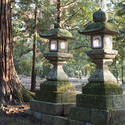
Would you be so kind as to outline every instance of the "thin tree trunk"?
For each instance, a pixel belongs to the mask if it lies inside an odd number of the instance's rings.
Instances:
[[[31,84],[31,91],[35,91],[36,87],[36,54],[37,40],[37,5],[36,5],[34,13],[35,17],[34,21],[35,25],[34,32],[34,37],[33,50],[33,58],[32,67],[32,71]]]
[[[121,71],[122,80],[122,84],[124,84],[124,66],[123,59],[125,58],[122,57],[122,58]]]
[[[9,0],[0,0],[0,99],[1,103],[3,103],[8,102],[8,103],[17,101],[21,101],[21,98],[19,99],[17,95],[16,94],[20,95],[20,97],[22,96],[21,94],[21,90],[23,87],[19,80],[16,72],[15,69],[13,61],[13,57],[12,50],[13,49],[12,44],[11,26],[11,1]]]
[[[60,26],[61,20],[61,1],[59,0],[57,0],[57,22]]]

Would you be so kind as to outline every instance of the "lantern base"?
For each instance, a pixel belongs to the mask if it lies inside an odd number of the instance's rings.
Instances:
[[[74,107],[76,108],[72,108],[70,114],[70,120],[80,121],[81,122],[85,125],[89,125],[87,124],[92,125],[124,125],[125,123],[125,110],[124,106],[123,108],[106,110],[102,110],[91,108],[86,108]],[[73,124],[68,124],[71,125]]]
[[[82,88],[82,93],[84,94],[78,94],[76,100],[76,107],[72,108],[70,112],[69,118],[72,120],[74,120],[82,122],[86,125],[88,123],[92,124],[93,125],[123,125],[121,124],[125,123],[125,116],[124,118],[125,112],[125,95],[123,95],[123,91],[121,86],[116,83],[112,83],[102,82],[103,83],[98,82],[92,83],[91,82]]]
[[[64,103],[75,102],[76,100],[76,94],[79,94],[77,93],[76,93],[75,89],[71,84],[70,82],[60,81],[46,81],[40,85],[40,90],[37,94],[37,96],[40,98],[37,100],[43,101],[57,103]]]
[[[70,112],[69,118],[70,120],[74,120],[82,122],[86,125],[88,123],[92,124],[93,125],[124,125],[125,121],[125,95],[101,95],[103,96],[97,95],[91,95],[79,94],[81,95],[77,95],[77,103],[76,105],[77,107],[72,108]]]
[[[119,84],[110,82],[97,82],[91,83],[90,81],[87,85],[82,87],[82,93],[84,94],[99,95],[119,95],[123,94],[123,90],[121,86]]]

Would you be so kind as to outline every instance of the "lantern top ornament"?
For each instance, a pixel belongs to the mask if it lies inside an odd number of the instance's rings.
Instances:
[[[106,17],[106,13],[104,12],[100,9],[93,14],[93,18],[94,22],[105,22],[107,18]]]
[[[81,34],[88,35],[97,35],[98,34],[99,35],[104,34],[111,35],[115,35],[119,33],[115,30],[115,29],[113,25],[107,22],[107,17],[105,12],[104,12],[100,9],[94,13],[93,16],[93,23],[90,23],[86,25],[85,29],[81,30],[79,30],[80,35]]]
[[[39,35],[43,38],[49,39],[53,39],[66,40],[64,41],[71,40],[75,40],[75,39],[70,32],[65,29],[61,29],[59,25],[60,24],[54,24],[54,28],[49,30],[47,34],[41,34]]]

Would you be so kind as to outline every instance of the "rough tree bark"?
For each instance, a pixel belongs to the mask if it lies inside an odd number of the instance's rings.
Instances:
[[[36,89],[36,54],[37,40],[37,5],[36,3],[34,14],[34,18],[35,16],[34,21],[34,25],[35,23],[34,28],[34,36],[33,49],[33,54],[32,67],[32,71],[31,84],[31,90],[33,93]]]
[[[23,99],[21,99],[22,94],[21,92],[23,87],[18,78],[18,76],[15,70],[13,59],[13,51],[12,53],[13,48],[12,44],[11,27],[11,0],[0,0],[0,99],[1,103],[9,103],[17,101],[19,102]]]

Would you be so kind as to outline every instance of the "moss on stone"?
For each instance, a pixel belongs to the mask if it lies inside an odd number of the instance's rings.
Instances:
[[[37,99],[42,101],[53,102],[57,103],[66,102],[74,102],[75,100],[75,95],[76,95],[74,91],[75,90],[73,86],[72,86],[70,82],[58,81],[46,81],[40,85],[40,91],[37,91],[36,94]]]
[[[35,93],[29,91],[24,88],[22,88],[19,92],[18,90],[14,92],[16,94],[14,96],[21,102],[28,102],[34,99],[35,97]]]
[[[82,88],[82,89],[83,94],[87,94],[102,95],[114,95],[123,94],[123,91],[121,86],[116,83],[110,83],[106,82],[108,83],[89,83],[85,86]]]
[[[70,82],[56,81],[48,81],[44,82],[44,83],[40,85],[40,90],[52,91],[57,93],[61,93],[67,91],[68,89],[73,90],[74,90],[74,89],[71,84]]]
[[[35,94],[23,88],[22,90],[22,94],[23,100],[24,102],[28,102],[34,99],[35,95]]]

